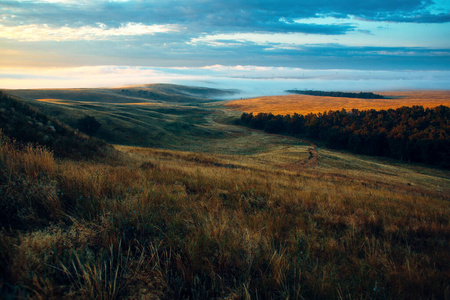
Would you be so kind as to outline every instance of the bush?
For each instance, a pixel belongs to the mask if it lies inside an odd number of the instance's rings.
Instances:
[[[86,116],[78,120],[78,129],[86,134],[91,135],[93,135],[100,129],[101,125],[94,116]]]

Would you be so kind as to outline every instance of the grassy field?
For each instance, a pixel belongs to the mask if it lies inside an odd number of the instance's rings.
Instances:
[[[366,110],[373,109],[377,110],[417,105],[431,108],[441,105],[450,106],[450,91],[393,91],[391,92],[385,92],[377,93],[390,98],[388,99],[364,99],[328,97],[304,95],[268,96],[249,99],[237,100],[229,101],[226,105],[226,107],[240,111],[258,113],[262,112],[283,115],[296,113],[300,114],[317,113],[332,110],[340,110],[343,108],[350,110],[354,108],[361,110]]]
[[[160,147],[167,147],[173,149],[186,149],[187,145],[196,146],[203,139],[209,139],[214,140],[223,136],[223,132],[216,130],[210,126],[208,127],[203,126],[206,117],[214,113],[214,110],[206,109],[200,106],[206,102],[211,102],[210,97],[218,97],[232,93],[231,91],[168,85],[156,85],[136,86],[113,89],[61,89],[39,90],[21,90],[7,91],[11,94],[20,97],[38,108],[42,111],[75,128],[78,126],[77,122],[85,116],[94,116],[102,125],[94,136],[113,144]]]
[[[446,299],[450,297],[450,201],[450,175],[448,171],[423,166],[323,149],[307,142],[232,126],[225,122],[239,113],[222,109],[219,103],[204,103],[195,107],[185,102],[172,106],[158,106],[162,118],[173,116],[207,132],[221,132],[218,136],[191,134],[184,144],[177,135],[165,145],[168,149],[115,145],[114,156],[93,160],[56,159],[50,150],[36,146],[19,146],[0,134],[0,298],[65,299]],[[109,104],[102,107],[118,114],[130,105],[135,112],[123,125],[141,122],[150,111],[135,109],[154,105]],[[84,109],[102,120],[102,126],[109,126],[102,118],[98,107],[92,111],[73,100],[68,104],[47,103],[45,109],[74,109],[74,113]],[[62,99],[47,95],[46,99]]]
[[[306,159],[304,146],[277,147],[271,151],[249,155],[223,155],[117,146],[123,157],[112,164],[54,160],[50,152],[37,148],[29,148],[19,151],[3,139],[0,150],[2,188],[9,203],[2,211],[3,228],[0,232],[0,255],[2,259],[1,291],[3,296],[43,298],[162,299],[166,298],[277,299],[387,299],[409,299],[416,298],[443,299],[449,296],[449,194],[450,178],[446,172],[319,149],[319,164],[314,167],[299,167],[298,162]]]

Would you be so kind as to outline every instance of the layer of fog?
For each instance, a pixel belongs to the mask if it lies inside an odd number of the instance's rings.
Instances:
[[[14,69],[0,68],[0,89],[51,88],[79,88],[112,87],[157,83],[167,83],[225,89],[239,90],[239,92],[227,98],[245,98],[268,95],[279,95],[286,94],[286,90],[293,89],[304,89],[330,91],[376,91],[450,89],[450,71],[378,71],[356,70],[311,70],[296,68],[249,66],[226,66],[216,65],[199,68],[161,68],[118,66],[91,66],[72,68],[48,69]]]

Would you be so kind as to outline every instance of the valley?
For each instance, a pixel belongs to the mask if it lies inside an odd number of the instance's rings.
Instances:
[[[312,141],[274,134],[239,126],[234,123],[243,113],[231,102],[218,101],[222,94],[234,92],[167,85],[149,85],[110,89],[54,90],[23,90],[5,91],[49,116],[50,124],[67,123],[74,129],[83,116],[93,116],[102,126],[90,137],[68,127],[67,132],[50,134],[33,110],[22,110],[21,105],[1,107],[0,115],[4,130],[30,123],[50,139],[61,133],[75,140],[73,144],[108,142],[97,149],[90,146],[91,158],[55,156],[50,147],[24,146],[27,140],[13,142],[2,132],[0,142],[0,192],[2,196],[0,218],[1,296],[22,298],[187,299],[404,299],[418,298],[441,299],[448,297],[450,228],[450,175],[448,170],[386,158],[351,154],[345,151],[331,150]],[[411,103],[423,105],[427,103],[448,103],[447,93],[440,93],[435,100],[428,98],[430,94],[418,94]],[[270,112],[285,111],[293,103],[277,100],[280,108],[271,107]],[[398,99],[413,98],[413,92],[397,93]],[[318,98],[321,109],[329,100]],[[24,117],[26,122],[14,121]]]

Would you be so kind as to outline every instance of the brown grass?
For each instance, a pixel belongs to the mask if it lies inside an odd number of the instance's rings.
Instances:
[[[20,199],[22,207],[29,206],[29,212],[50,222],[38,227],[30,218],[22,218],[24,227],[3,227],[0,234],[0,296],[4,298],[66,299],[85,298],[114,299],[212,299],[409,299],[413,298],[446,299],[449,290],[450,178],[448,172],[319,149],[318,165],[288,170],[285,165],[308,157],[308,145],[274,147],[271,152],[260,152],[245,156],[207,154],[144,148],[116,147],[127,157],[110,164],[91,162],[55,161],[47,150],[18,149],[6,140],[0,146],[0,163],[9,167],[0,171],[0,190],[5,191],[9,185],[10,199]],[[52,195],[60,213],[53,216],[39,213],[40,206],[33,206],[22,188],[12,188],[26,180],[29,190],[39,190],[41,198]],[[19,219],[23,213],[18,205],[14,212]],[[40,188],[42,184],[52,186],[48,190]],[[11,157],[20,162],[14,166]]]
[[[393,99],[363,99],[332,97],[327,97],[304,95],[268,96],[249,99],[231,101],[227,102],[226,107],[250,113],[268,113],[284,115],[297,113],[300,114],[317,113],[332,110],[340,110],[343,108],[350,110],[354,108],[361,110],[375,109],[377,110],[395,108],[406,106],[418,105],[431,108],[441,105],[450,106],[450,91],[397,91],[393,92],[383,92],[379,94],[389,97],[393,97]]]
[[[81,101],[62,99],[43,98],[41,99],[36,99],[36,101],[45,103],[63,105],[73,105],[86,104],[86,102],[85,101]],[[167,107],[167,105],[164,105],[160,103],[154,102],[139,102],[133,103],[127,102],[119,103],[121,102],[117,103],[111,103],[111,105],[120,105],[141,106],[150,106]],[[89,101],[90,104],[99,104],[100,102]]]
[[[53,104],[68,105],[72,105],[71,101],[64,100],[60,99],[36,99],[37,101],[47,103]]]

